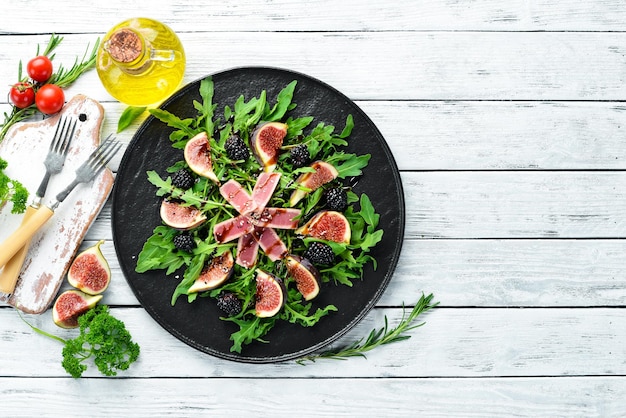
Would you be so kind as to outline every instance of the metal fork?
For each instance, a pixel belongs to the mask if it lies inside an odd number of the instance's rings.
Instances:
[[[69,120],[64,117],[57,122],[55,133],[49,147],[48,153],[44,161],[46,172],[36,192],[32,203],[27,208],[23,218],[22,223],[26,223],[41,205],[42,200],[45,195],[51,176],[60,173],[64,165],[74,134],[76,126],[76,120]],[[13,293],[23,264],[30,246],[29,239],[14,255],[0,272],[0,291],[6,293]]]
[[[122,146],[120,142],[112,139],[110,134],[101,145],[91,153],[87,160],[76,171],[76,178],[63,190],[57,194],[55,202],[49,206],[43,205],[33,214],[29,220],[24,223],[3,242],[0,246],[0,267],[4,266],[19,250],[23,245],[29,241],[32,237],[46,222],[51,217],[58,206],[74,189],[78,184],[89,182],[105,169],[107,165]]]

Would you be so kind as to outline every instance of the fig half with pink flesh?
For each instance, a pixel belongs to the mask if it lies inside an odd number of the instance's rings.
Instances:
[[[342,213],[334,211],[321,211],[314,216],[306,223],[295,231],[298,234],[339,243],[349,244],[351,237],[351,229],[349,221]]]
[[[219,180],[213,170],[212,165],[212,159],[210,151],[210,145],[207,133],[206,132],[201,132],[190,139],[185,146],[184,151],[184,158],[192,171],[199,175],[209,179],[215,183],[220,184]]]
[[[180,230],[188,230],[197,227],[206,221],[206,216],[197,208],[190,206],[185,206],[180,202],[174,200],[164,199],[161,204],[160,211],[160,215],[164,223],[173,228]]]
[[[225,283],[232,275],[235,261],[231,251],[227,251],[222,254],[211,259],[205,266],[199,276],[188,290],[188,293],[195,293],[213,289]]]
[[[269,172],[273,171],[277,163],[279,150],[287,133],[288,125],[278,122],[269,122],[259,125],[253,132],[251,138],[251,147],[256,158],[263,167],[265,172]]]
[[[281,310],[285,303],[287,291],[283,282],[281,279],[274,275],[261,270],[257,270],[256,281],[256,297],[255,312],[256,316],[261,318],[274,316]]]
[[[295,280],[297,289],[302,295],[306,301],[312,300],[314,298],[319,294],[321,281],[319,271],[308,259],[295,255],[289,255],[285,257],[285,264],[287,269],[288,275]]]
[[[96,295],[105,291],[110,283],[111,277],[111,273],[109,265],[102,253],[99,247],[105,242],[101,239],[99,242],[80,253],[73,261],[68,272],[68,282],[74,287],[90,295]]]
[[[309,166],[315,171],[302,173],[295,182],[299,187],[295,190],[292,193],[289,200],[289,205],[293,207],[303,198],[309,193],[316,190],[324,184],[328,183],[338,177],[338,171],[332,164],[322,161],[316,161]]]
[[[56,325],[63,328],[74,328],[78,327],[78,317],[95,307],[98,302],[102,299],[102,295],[90,295],[78,290],[68,290],[58,296],[53,306],[53,320]]]

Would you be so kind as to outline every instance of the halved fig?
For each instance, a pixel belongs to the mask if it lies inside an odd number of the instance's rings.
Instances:
[[[285,263],[289,276],[293,278],[296,282],[296,286],[298,290],[307,302],[319,295],[321,278],[318,270],[308,259],[295,255],[289,255],[285,257]]]
[[[189,140],[185,146],[184,151],[184,158],[190,169],[199,175],[205,177],[218,184],[220,183],[212,168],[212,159],[210,151],[210,145],[207,133],[205,132],[201,132]]]
[[[296,230],[296,234],[304,235],[335,242],[349,244],[351,237],[351,228],[349,222],[342,213],[334,211],[322,211],[317,214],[301,227]]]
[[[105,241],[101,239],[99,242],[80,253],[73,261],[68,272],[68,282],[74,287],[90,295],[96,295],[104,292],[110,283],[111,275],[109,264],[101,252],[100,247]]]
[[[287,133],[288,125],[278,122],[267,122],[259,125],[253,132],[251,138],[251,144],[254,155],[263,167],[265,172],[269,172],[273,171],[277,164],[278,154],[280,148]]]
[[[287,291],[282,280],[274,275],[261,270],[257,270],[256,283],[256,296],[255,313],[257,317],[271,317],[275,315],[281,310],[285,303]]]
[[[205,265],[200,275],[188,290],[188,293],[194,293],[213,289],[219,286],[228,280],[232,276],[234,264],[234,257],[230,251],[227,251],[219,256],[212,258],[212,260]]]
[[[309,166],[316,171],[304,173],[297,178],[296,184],[306,189],[299,188],[293,191],[289,201],[290,206],[294,206],[309,193],[317,189],[323,185],[335,179],[338,175],[338,171],[332,164],[322,161],[315,161]]]
[[[196,227],[205,222],[207,218],[199,209],[189,206],[185,206],[180,202],[174,200],[164,199],[161,204],[160,211],[160,215],[164,223],[173,228],[181,230],[188,230]]]
[[[90,295],[78,290],[68,290],[59,295],[53,306],[53,320],[56,325],[63,328],[74,328],[78,327],[78,317],[96,306],[97,303],[102,299],[102,295]]]

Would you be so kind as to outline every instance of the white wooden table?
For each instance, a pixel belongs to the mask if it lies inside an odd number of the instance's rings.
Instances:
[[[5,2],[0,8],[0,82],[7,89],[17,76],[18,60],[26,62],[53,31],[65,37],[55,60],[69,64],[115,23],[132,16],[149,16],[163,21],[177,31],[186,49],[188,61],[185,83],[230,67],[253,65],[277,66],[303,72],[329,83],[350,97],[372,118],[387,140],[400,167],[407,205],[406,236],[399,266],[379,304],[339,345],[359,339],[388,316],[392,325],[400,319],[403,302],[411,306],[423,292],[433,293],[440,306],[423,317],[427,325],[411,332],[411,339],[374,350],[365,359],[327,360],[304,366],[291,362],[256,366],[221,360],[194,350],[165,332],[139,305],[117,265],[110,229],[110,201],[90,230],[83,247],[105,238],[104,250],[113,268],[113,282],[103,301],[113,307],[113,314],[123,320],[142,349],[140,360],[117,378],[104,378],[92,367],[81,380],[73,380],[60,366],[60,344],[30,332],[12,307],[0,307],[0,415],[9,417],[45,415],[68,416],[250,416],[393,416],[419,412],[424,415],[626,416],[626,198],[626,105],[626,4],[623,0],[505,1],[328,0],[298,1],[244,0],[200,1],[35,1]],[[103,134],[113,133],[123,107],[105,92],[93,70],[67,91],[67,96],[82,93],[100,101],[107,111]],[[41,328],[57,332],[48,313],[27,318]],[[117,137],[128,143],[138,123]],[[0,110],[8,110],[5,94],[0,94]]]

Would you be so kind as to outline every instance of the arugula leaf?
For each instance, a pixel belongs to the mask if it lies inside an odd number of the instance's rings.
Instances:
[[[378,224],[380,215],[376,213],[370,199],[366,194],[362,194],[360,200],[360,206],[361,210],[358,212],[365,221],[369,226],[371,228],[375,228]]]
[[[171,300],[171,305],[174,306],[179,296],[187,294],[190,287],[200,275],[205,264],[206,258],[206,253],[202,253],[192,259],[188,267],[185,271],[183,276],[183,280],[178,284],[173,293]],[[192,294],[190,302],[195,298],[196,294]]]
[[[339,173],[338,177],[342,179],[349,177],[356,177],[362,175],[362,169],[366,167],[371,157],[370,154],[359,155],[342,153],[343,152],[337,152],[334,156],[330,157],[327,161],[335,166]]]
[[[171,176],[164,180],[154,171],[147,171],[148,181],[157,187],[157,196],[170,196],[174,198],[179,199],[186,203],[187,205],[196,207],[204,211],[225,206],[224,202],[219,202],[207,198],[203,198],[192,189],[186,190],[177,188],[172,185]],[[203,185],[210,187],[214,187],[205,180],[196,184],[193,188],[203,189]]]
[[[141,273],[151,270],[164,269],[168,275],[172,273],[187,263],[186,257],[180,256],[173,243],[173,239],[177,232],[170,228],[160,225],[155,228],[152,236],[147,239],[139,255],[135,271]]]
[[[289,108],[290,107],[294,92],[297,82],[298,81],[294,80],[281,90],[277,96],[277,102],[267,115],[264,116],[264,120],[268,121],[276,121],[282,119]]]
[[[214,92],[214,85],[211,77],[207,77],[201,81],[199,91],[204,103],[200,105],[196,102],[194,102],[194,106],[200,112],[196,122],[199,127],[204,121],[204,130],[209,134],[213,133],[214,127],[213,117],[216,106],[212,103]]]
[[[228,319],[240,326],[240,330],[232,334],[230,338],[233,343],[232,347],[230,349],[231,352],[241,353],[242,347],[253,342],[254,341],[267,342],[261,339],[274,325],[278,317],[266,318],[260,318],[255,316],[253,320],[245,320],[234,318]]]
[[[354,123],[352,115],[348,115],[346,119],[346,124],[343,130],[339,136],[341,138],[345,138],[349,137],[354,127]]]
[[[259,99],[257,99],[255,110],[254,114],[251,115],[246,122],[246,128],[253,126],[258,123],[265,108],[266,102],[266,92],[267,91],[263,90],[260,95]]]
[[[305,117],[295,118],[289,117],[285,123],[286,123],[288,127],[286,137],[286,139],[296,138],[297,136],[301,135],[304,129],[313,121],[314,117]]]
[[[305,327],[311,327],[318,323],[321,318],[327,315],[331,312],[334,312],[338,310],[335,305],[328,305],[324,308],[319,308],[311,315],[308,314],[312,305],[311,303],[304,305],[300,303],[289,303],[285,305],[285,315],[290,323],[297,323]]]
[[[167,124],[167,126],[178,129],[181,132],[174,131],[170,136],[171,142],[177,142],[186,137],[192,137],[198,132],[191,127],[195,120],[192,118],[182,119],[165,110],[156,108],[154,109],[148,109],[149,113],[161,121]]]

